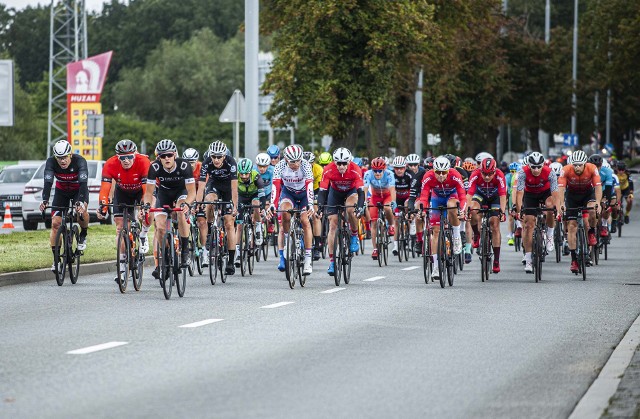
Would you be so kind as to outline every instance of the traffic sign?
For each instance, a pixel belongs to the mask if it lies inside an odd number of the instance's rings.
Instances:
[[[245,98],[240,90],[236,89],[227,104],[220,116],[219,121],[223,123],[245,122]]]
[[[95,138],[96,137],[104,137],[104,114],[94,114],[92,115],[87,115],[87,136]]]
[[[574,147],[578,146],[578,134],[563,134],[563,145],[568,147],[572,146]]]

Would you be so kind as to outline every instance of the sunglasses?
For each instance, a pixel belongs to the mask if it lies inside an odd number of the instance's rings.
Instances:
[[[485,172],[482,172],[482,175],[486,177],[489,177],[494,175],[495,173],[495,171],[489,173]]]
[[[447,175],[448,173],[448,171],[435,171],[435,174],[438,175]]]
[[[214,160],[219,160],[224,158],[226,156],[222,155],[214,155],[210,157]]]
[[[286,162],[289,164],[298,164],[302,161],[300,160],[291,160]]]
[[[408,167],[416,167],[420,165],[416,163],[417,164],[407,164]]]
[[[379,169],[374,169],[373,172],[378,174],[383,172],[385,170]]]
[[[542,169],[543,165],[530,165],[531,170],[538,170]]]
[[[345,166],[349,163],[345,162],[336,162],[336,165],[339,166]]]
[[[160,154],[158,157],[161,159],[168,159],[175,156],[174,155],[173,153],[163,153],[165,154]]]
[[[119,155],[118,157],[120,161],[133,160],[134,156],[133,154],[129,155]]]
[[[67,156],[60,156],[62,157],[55,156],[56,160],[60,161],[67,160],[65,159],[70,158],[70,155],[65,155]]]

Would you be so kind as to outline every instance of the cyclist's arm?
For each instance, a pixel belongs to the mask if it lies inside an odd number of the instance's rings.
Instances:
[[[88,180],[88,172],[87,163],[85,159],[81,158],[78,163],[78,169],[79,191],[77,196],[78,198],[74,204],[77,204],[79,202],[88,203],[89,199]]]
[[[389,190],[391,197],[391,201],[394,202],[396,201],[396,191],[395,186],[391,186],[390,185]]]
[[[151,181],[147,180],[147,186],[143,199],[144,204],[148,205],[150,206],[153,200],[153,194],[155,190],[156,185],[155,184],[155,180]]]
[[[231,190],[233,205],[235,209],[236,213],[238,209],[238,182],[237,178],[231,180]]]
[[[318,207],[321,208],[326,204],[328,192],[327,189],[323,189],[322,187],[319,188],[318,199]]]
[[[634,183],[632,178],[628,173],[628,187],[629,193],[633,195],[634,191]]]

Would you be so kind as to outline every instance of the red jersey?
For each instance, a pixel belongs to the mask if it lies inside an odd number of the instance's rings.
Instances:
[[[480,169],[475,169],[471,174],[469,180],[469,187],[466,193],[473,196],[476,192],[486,198],[490,199],[496,196],[506,196],[506,181],[503,172],[499,170],[496,170],[495,174],[491,181],[485,182]]]
[[[108,159],[104,165],[102,171],[102,182],[100,192],[100,202],[107,202],[110,194],[112,180],[115,180],[117,188],[126,193],[135,193],[141,190],[145,191],[146,187],[147,176],[149,171],[150,163],[148,156],[141,154],[136,154],[132,167],[128,169],[124,169],[121,164],[117,155]]]
[[[320,190],[327,190],[330,186],[335,190],[341,192],[345,192],[355,188],[363,188],[364,185],[360,168],[353,162],[350,161],[344,174],[340,173],[335,162],[332,162],[324,168],[322,179],[319,186]]]
[[[596,186],[601,185],[601,179],[597,167],[591,163],[586,163],[583,172],[579,175],[575,174],[575,169],[573,165],[568,165],[564,167],[558,181],[559,186],[565,187],[570,193],[583,194],[590,193]]]
[[[424,207],[429,207],[432,195],[439,198],[448,198],[457,192],[457,198],[460,202],[461,208],[462,210],[466,204],[466,195],[462,178],[457,170],[451,168],[444,183],[437,180],[435,172],[432,170],[428,171],[424,176],[422,182],[422,188],[419,197],[415,204],[418,208],[421,202]]]
[[[528,166],[524,166],[517,174],[517,191],[522,191],[533,194],[540,194],[549,190],[552,192],[556,192],[558,188],[558,179],[549,166],[543,166],[540,176],[534,176]]]

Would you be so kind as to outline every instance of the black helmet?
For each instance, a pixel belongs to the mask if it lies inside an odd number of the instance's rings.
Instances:
[[[617,170],[619,171],[623,171],[627,169],[627,167],[625,162],[621,160],[620,159],[617,163]]]
[[[589,157],[589,162],[599,167],[602,165],[603,159],[601,155],[597,154],[594,154]]]
[[[451,154],[446,154],[442,156],[449,160],[451,167],[455,167],[456,165],[456,159],[457,159],[455,155]]]

